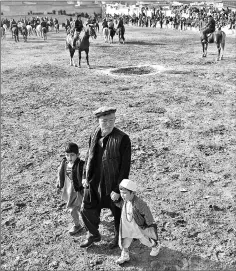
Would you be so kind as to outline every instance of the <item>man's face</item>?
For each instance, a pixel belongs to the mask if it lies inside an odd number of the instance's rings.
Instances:
[[[103,116],[100,116],[98,120],[99,121],[99,125],[101,129],[103,135],[107,135],[107,134],[111,133],[115,125],[115,113],[111,113],[111,114]]]

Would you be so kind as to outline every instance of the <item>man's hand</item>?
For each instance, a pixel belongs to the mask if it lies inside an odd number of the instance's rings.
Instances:
[[[112,200],[115,201],[117,201],[119,198],[120,196],[121,195],[115,192],[113,190],[110,195]]]
[[[88,187],[89,185],[89,184],[86,179],[82,179],[82,184],[84,188]]]

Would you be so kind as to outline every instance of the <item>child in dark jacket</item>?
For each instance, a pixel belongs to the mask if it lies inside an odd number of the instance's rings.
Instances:
[[[152,214],[149,207],[142,199],[135,195],[137,187],[136,183],[132,181],[127,179],[123,179],[119,186],[120,190],[121,200],[117,202],[113,202],[119,207],[122,208],[120,227],[119,234],[119,245],[122,250],[120,258],[115,263],[120,264],[130,260],[129,253],[129,247],[131,244],[133,239],[139,239],[141,243],[151,248],[150,256],[157,256],[160,249],[160,245],[158,239],[157,230],[157,226],[154,221]]]
[[[84,161],[80,160],[79,155],[79,149],[77,144],[73,143],[67,143],[65,150],[65,155],[58,170],[57,188],[62,189],[62,199],[66,201],[66,207],[70,212],[73,219],[74,224],[69,231],[69,235],[73,235],[81,231],[83,227],[81,226],[79,216],[83,196],[82,175],[83,171]]]

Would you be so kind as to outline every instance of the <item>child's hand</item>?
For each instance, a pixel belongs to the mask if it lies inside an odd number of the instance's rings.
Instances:
[[[82,182],[83,187],[85,188],[89,186],[89,184],[86,179],[83,179]]]

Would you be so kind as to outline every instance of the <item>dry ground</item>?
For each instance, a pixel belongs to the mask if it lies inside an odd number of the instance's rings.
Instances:
[[[69,66],[69,55],[65,49],[65,32],[49,33],[47,42],[31,36],[26,44],[21,40],[16,44],[7,32],[7,39],[2,41],[1,47],[2,137],[2,164],[1,168],[2,186],[2,225],[1,270],[150,270],[172,271],[179,270],[236,270],[236,223],[235,219],[236,185],[235,153],[236,149],[235,128],[235,84],[236,72],[235,65],[236,55],[235,38],[227,36],[225,56],[221,62],[216,62],[216,45],[210,45],[207,59],[202,59],[198,33],[189,31],[181,32],[173,30],[127,27],[126,32],[127,43],[123,45],[118,44],[116,36],[114,45],[104,44],[101,32],[96,40],[91,40],[90,55],[91,70],[86,67],[84,53],[81,69]],[[119,248],[111,251],[107,247],[107,242],[112,236],[112,218],[109,211],[103,210],[101,226],[102,241],[86,250],[80,249],[79,244],[85,237],[85,231],[74,237],[70,237],[67,231],[72,221],[55,188],[56,172],[63,153],[64,143],[71,140],[79,144],[83,158],[88,144],[89,135],[96,122],[91,112],[104,104],[117,107],[117,126],[129,134],[132,141],[132,166],[130,178],[139,183],[139,195],[148,202],[157,223],[162,247],[158,257],[149,256],[150,250],[137,242],[133,242],[131,249],[131,261],[120,267],[114,263],[120,254]],[[161,72],[148,75],[137,75],[137,65],[149,66],[154,64],[161,68]],[[109,73],[114,68],[123,68],[132,65],[136,75],[127,76],[127,72],[119,75]]]

